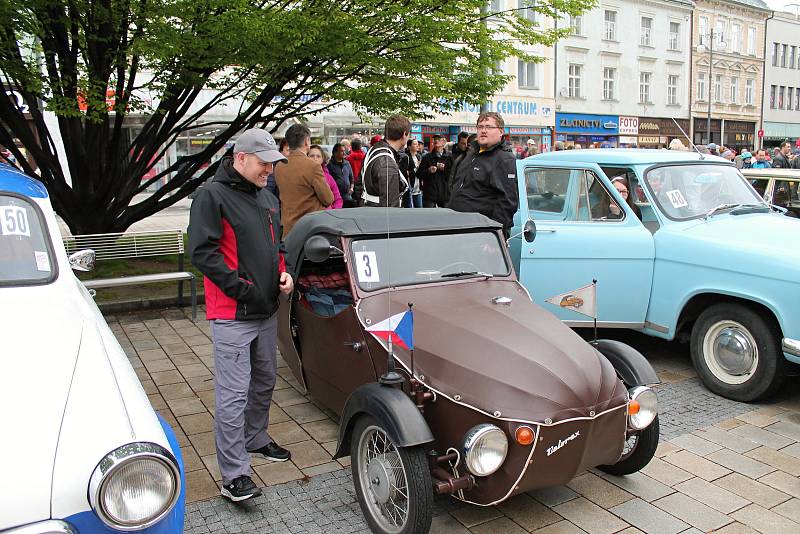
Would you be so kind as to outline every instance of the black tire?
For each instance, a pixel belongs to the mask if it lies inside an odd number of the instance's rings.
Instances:
[[[652,423],[647,427],[636,435],[636,440],[631,450],[623,454],[622,458],[616,464],[598,466],[599,469],[609,474],[617,476],[623,476],[637,472],[646,466],[654,456],[659,442],[659,420],[657,415]]]
[[[723,397],[742,402],[750,402],[767,397],[775,392],[781,385],[785,376],[786,362],[781,350],[779,329],[771,318],[766,319],[748,307],[734,303],[719,303],[710,307],[700,314],[693,327],[691,338],[691,355],[695,369],[705,386],[711,391]],[[746,373],[729,374],[721,365],[717,364],[713,351],[707,349],[722,323],[733,325],[755,349],[755,361]]]
[[[351,442],[351,469],[357,496],[365,519],[373,533],[385,534],[423,534],[429,531],[432,519],[433,489],[430,471],[426,455],[421,446],[401,448],[395,447],[378,422],[370,416],[364,415],[359,418],[354,425]],[[364,489],[372,486],[369,481],[363,478],[369,464],[363,464],[361,449],[362,435],[380,435],[376,432],[382,432],[389,442],[392,450],[385,456],[390,457],[396,454],[399,458],[406,483],[407,505],[406,519],[397,528],[388,528],[386,523],[393,521],[380,511],[380,505],[372,498],[376,495],[369,489]]]

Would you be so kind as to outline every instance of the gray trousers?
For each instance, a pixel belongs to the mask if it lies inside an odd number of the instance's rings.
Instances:
[[[277,363],[276,356],[277,315],[268,319],[248,321],[222,320],[210,320],[214,352],[215,372],[215,437],[217,458],[223,482],[227,484],[242,475],[250,476],[250,458],[247,451],[261,448],[273,441],[267,432],[271,399],[276,380]]]

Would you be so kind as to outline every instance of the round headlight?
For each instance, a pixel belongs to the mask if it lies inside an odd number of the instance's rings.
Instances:
[[[481,424],[472,428],[465,436],[463,448],[465,463],[469,471],[476,476],[487,476],[498,470],[505,460],[508,449],[508,440],[504,432],[496,426],[489,424]]]
[[[90,481],[89,493],[91,505],[102,521],[112,528],[120,530],[139,530],[152,525],[160,520],[172,509],[180,494],[180,475],[176,461],[170,452],[156,444],[148,443],[134,443],[120,447],[105,457],[98,465]]]
[[[638,386],[629,391],[630,396],[629,407],[629,426],[636,430],[641,430],[650,425],[658,414],[658,403],[657,396],[654,390],[644,386]]]

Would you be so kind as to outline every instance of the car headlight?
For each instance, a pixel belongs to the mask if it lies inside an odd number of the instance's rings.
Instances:
[[[641,430],[650,425],[658,414],[658,402],[656,392],[650,388],[643,386],[638,386],[629,390],[630,399],[628,406],[628,417],[630,429]]]
[[[498,470],[505,460],[508,449],[508,440],[504,432],[493,424],[480,424],[469,430],[464,438],[463,450],[465,463],[469,471],[476,476],[487,476]]]
[[[130,531],[144,529],[156,523],[171,511],[180,494],[181,486],[180,474],[177,462],[172,454],[164,448],[154,443],[131,443],[118,448],[104,457],[95,469],[89,482],[89,499],[93,509],[104,523],[113,529]]]

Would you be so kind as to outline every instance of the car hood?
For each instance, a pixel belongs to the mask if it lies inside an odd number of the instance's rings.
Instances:
[[[5,511],[0,516],[0,530],[26,522],[49,518],[52,476],[59,434],[84,327],[82,315],[66,302],[52,303],[52,294],[46,294],[33,288],[11,288],[0,290],[3,304],[0,308],[0,321],[3,347],[0,353],[0,404],[3,408],[1,417],[4,437],[0,451],[0,470],[8,481],[18,481],[0,485],[0,501]]]
[[[553,423],[577,417],[590,417],[625,403],[627,394],[610,363],[591,346],[551,314],[533,303],[521,285],[511,280],[466,280],[439,285],[406,288],[364,299],[359,303],[359,316],[363,325],[374,324],[406,309],[408,303],[413,303],[414,327],[413,333],[415,374],[425,383],[440,393],[496,417],[539,423]],[[410,367],[410,353],[403,348],[394,351],[406,367]],[[511,298],[510,305],[494,304],[491,300],[497,297]],[[376,363],[380,356],[373,354]]]

